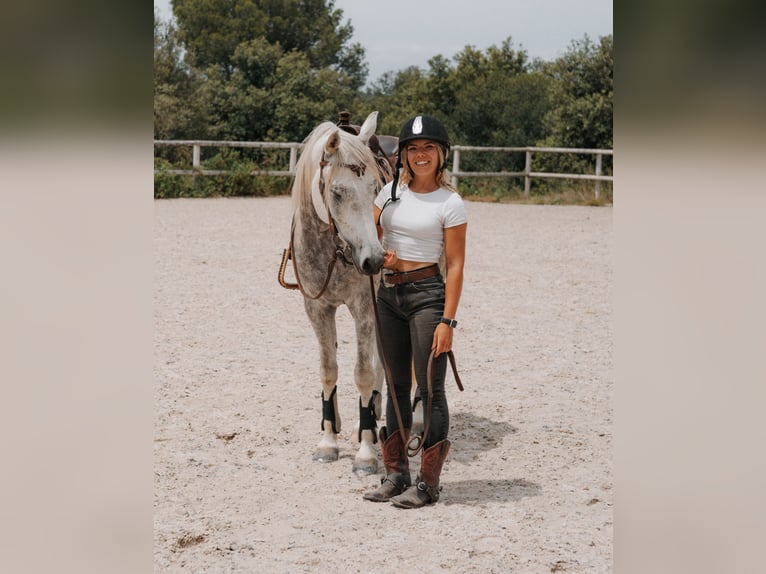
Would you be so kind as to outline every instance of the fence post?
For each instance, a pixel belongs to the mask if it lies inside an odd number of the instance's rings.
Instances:
[[[525,157],[525,167],[524,190],[524,196],[527,197],[530,195],[530,178],[529,174],[531,173],[531,159],[532,155],[531,150],[527,149]]]
[[[294,145],[290,147],[289,167],[289,171],[294,173],[296,165],[297,157],[297,147],[298,146]]]
[[[595,175],[600,176],[602,168],[602,154],[598,153],[596,155],[596,164]],[[601,184],[600,180],[596,180],[595,185],[595,199],[599,199],[600,195],[600,184]]]
[[[454,148],[453,153],[453,162],[452,173],[453,171],[452,182],[453,185],[456,189],[458,186],[458,178],[453,174],[459,171],[460,167],[459,168],[460,160],[460,151]]]
[[[200,145],[195,144],[194,146],[193,144],[193,168],[199,168],[200,166]]]

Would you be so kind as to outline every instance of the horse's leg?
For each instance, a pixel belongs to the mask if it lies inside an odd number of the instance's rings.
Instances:
[[[306,300],[306,310],[319,344],[320,362],[320,375],[322,386],[322,420],[321,427],[323,435],[313,456],[313,460],[323,462],[337,461],[339,451],[336,438],[341,429],[341,418],[337,407],[336,388],[338,375],[337,352],[337,335],[335,318],[336,308],[316,301]]]
[[[372,303],[369,292],[363,291],[361,297],[347,303],[355,323],[357,343],[357,357],[355,367],[355,381],[360,395],[359,406],[360,410],[359,421],[355,435],[359,442],[359,449],[353,463],[353,472],[360,474],[375,474],[378,469],[378,460],[374,445],[377,441],[377,420],[381,419],[382,403],[381,389],[383,381],[382,366],[377,359],[377,346]]]

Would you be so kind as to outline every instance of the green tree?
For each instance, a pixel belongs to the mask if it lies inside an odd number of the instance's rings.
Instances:
[[[341,24],[343,12],[335,9],[333,0],[171,0],[178,27],[174,36],[185,51],[185,63],[203,82],[194,108],[174,109],[178,115],[199,113],[207,118],[209,136],[214,139],[241,140],[262,140],[266,139],[300,141],[319,120],[336,118],[340,107],[349,107],[366,79],[367,67],[361,45],[349,43],[353,30],[350,24]]]
[[[350,44],[353,29],[350,23],[342,24],[343,10],[334,9],[334,0],[172,0],[173,11],[179,26],[179,36],[186,48],[190,64],[200,69],[218,66],[223,77],[231,76],[236,70],[235,53],[239,45],[260,38],[273,45],[278,45],[284,53],[296,51],[305,55],[312,69],[331,67],[348,75],[357,89],[366,81],[367,67],[364,61],[364,49],[358,44]]]
[[[265,39],[260,38],[239,45],[232,59],[235,71],[229,76],[221,72],[220,68],[211,65],[206,72],[207,80],[204,89],[209,106],[211,138],[224,140],[261,141],[301,141],[319,120],[336,118],[339,108],[351,106],[356,92],[348,76],[331,68],[313,69],[306,55],[297,51],[283,53],[278,45],[269,44]]]
[[[211,66],[219,66],[222,74],[229,75],[234,71],[231,60],[238,45],[250,39],[264,35],[266,20],[263,13],[253,0],[171,0],[172,9],[179,28],[179,39],[185,45],[188,62],[197,69],[205,69]]]
[[[276,70],[282,55],[280,48],[269,44],[263,39],[256,39],[239,45],[232,57],[232,61],[235,65],[232,75],[225,74],[219,66],[209,66],[205,72],[206,79],[204,90],[210,121],[210,134],[212,139],[242,141],[264,139],[273,122],[274,104],[270,97],[270,92],[276,80]]]
[[[362,92],[368,71],[363,47],[352,41],[352,25],[342,23],[343,11],[334,8],[334,0],[171,0],[177,24],[160,22],[155,12],[154,39],[154,93],[155,139],[191,139],[301,141],[320,120],[335,120],[339,111],[349,109],[354,123],[360,123],[371,110],[379,110],[378,133],[397,135],[404,119],[423,112],[443,118],[454,144],[504,147],[539,146],[612,148],[613,59],[611,34],[595,44],[587,38],[572,43],[566,54],[552,62],[530,61],[525,50],[515,49],[510,38],[483,51],[469,45],[451,58],[435,54],[425,70],[414,66],[385,73]],[[245,182],[252,167],[277,160],[258,150],[226,150],[202,157],[203,164],[218,169],[234,168]],[[460,166],[471,171],[521,170],[525,154],[464,152]],[[541,156],[533,159],[535,169],[559,171],[582,170],[593,157]],[[161,148],[158,154],[170,160],[170,152]],[[611,168],[610,159],[604,158],[607,173]]]
[[[268,130],[267,139],[278,141],[301,141],[316,124],[320,120],[335,120],[339,110],[350,107],[356,92],[345,75],[329,68],[313,70],[307,57],[302,53],[293,51],[281,58],[276,71],[276,82],[270,94],[275,106],[272,127]]]
[[[554,81],[556,86],[553,96],[554,105],[547,119],[551,135],[542,142],[545,145],[580,148],[601,148],[610,149],[613,145],[613,40],[612,35],[601,37],[597,45],[591,42],[587,35],[582,40],[573,41],[566,53],[545,68],[547,73]]]
[[[526,50],[514,50],[510,37],[500,47],[492,46],[483,53],[469,46],[455,57],[457,65],[451,79],[454,90],[454,106],[450,118],[460,142],[465,145],[509,147],[533,145],[536,140],[546,135],[544,119],[549,110],[551,83],[550,79],[536,71],[531,71]],[[523,154],[516,155],[481,153],[465,155],[464,167],[472,170],[493,171],[500,170],[517,171],[523,167]]]
[[[452,77],[454,70],[449,61],[442,55],[433,56],[429,61],[429,77],[428,82],[427,97],[435,109],[440,111],[443,116],[448,117],[453,114],[456,103],[456,90]]]
[[[398,72],[388,72],[371,85],[361,100],[367,108],[380,110],[382,120],[379,125],[381,133],[397,134],[404,119],[417,113],[432,114],[444,119],[453,141],[466,145],[505,146],[533,145],[536,140],[547,135],[544,119],[550,108],[551,79],[537,71],[531,72],[526,51],[514,49],[510,37],[498,47],[492,46],[485,53],[469,45],[453,57],[454,65],[442,55],[431,57],[427,72],[412,66]]]
[[[418,113],[437,114],[428,96],[429,76],[416,66],[411,66],[397,72],[385,72],[357,101],[357,106],[352,110],[355,117],[362,116],[371,110],[379,110],[378,126],[377,133],[394,135],[398,136],[401,126],[406,119]]]
[[[163,22],[155,10],[154,20],[154,138],[159,139],[168,139],[205,137],[207,129],[207,117],[205,113],[199,79],[192,69],[183,62],[182,49],[177,39],[177,30],[171,22]]]

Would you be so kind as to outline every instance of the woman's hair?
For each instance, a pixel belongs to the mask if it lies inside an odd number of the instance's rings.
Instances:
[[[446,167],[446,160],[443,146],[435,141],[438,153],[439,165],[445,167],[439,170],[436,176],[437,183],[441,186],[457,193],[457,189],[452,185],[452,177],[449,171]],[[403,167],[399,179],[399,186],[407,185],[414,177],[409,165],[409,161],[407,155],[407,149],[405,145],[401,150],[401,162]]]

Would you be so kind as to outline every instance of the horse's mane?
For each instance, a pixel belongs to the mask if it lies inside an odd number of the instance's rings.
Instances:
[[[313,178],[319,167],[319,160],[314,157],[314,150],[319,142],[323,143],[326,136],[339,127],[329,121],[325,121],[314,128],[304,141],[304,146],[296,165],[296,173],[292,188],[293,205],[295,210],[306,208],[311,202],[311,189]],[[367,145],[357,136],[340,129],[339,130],[341,141],[333,167],[329,174],[329,179],[333,179],[340,164],[355,165],[363,165],[373,174],[380,179],[380,176],[374,156]]]

